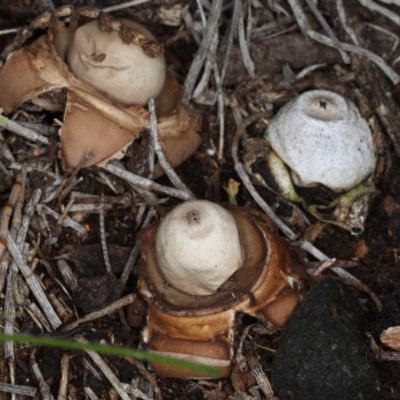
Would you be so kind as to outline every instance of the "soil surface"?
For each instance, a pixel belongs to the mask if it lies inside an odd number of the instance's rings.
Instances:
[[[235,199],[238,205],[260,208],[235,171],[235,136],[240,118],[246,127],[239,144],[239,161],[251,159],[245,140],[262,137],[269,121],[286,102],[308,89],[325,89],[335,91],[354,101],[373,130],[379,160],[374,180],[377,189],[362,233],[355,235],[334,225],[322,223],[297,206],[283,199],[253,180],[254,187],[276,213],[297,235],[310,241],[330,258],[334,258],[365,286],[356,293],[364,311],[365,340],[381,381],[381,400],[400,399],[400,354],[390,350],[379,341],[383,329],[400,325],[400,133],[397,122],[400,117],[400,82],[395,80],[400,72],[399,26],[392,20],[354,0],[345,2],[346,24],[341,20],[336,1],[318,2],[318,8],[340,42],[354,44],[381,58],[380,66],[367,56],[348,51],[351,63],[345,63],[338,50],[316,42],[302,33],[288,1],[225,1],[218,19],[218,44],[210,46],[208,60],[196,78],[196,86],[205,73],[205,85],[191,98],[190,108],[203,117],[202,132],[203,143],[191,157],[174,170],[197,198],[220,202]],[[15,317],[14,331],[24,334],[72,339],[82,335],[90,342],[112,343],[133,348],[143,348],[141,333],[146,324],[146,305],[141,301],[131,302],[129,295],[137,293],[137,264],[122,283],[121,276],[141,228],[153,220],[147,213],[152,209],[163,215],[163,208],[178,204],[181,200],[153,191],[152,195],[133,188],[125,181],[97,167],[83,168],[75,175],[65,172],[58,156],[61,145],[57,132],[64,113],[45,111],[27,101],[8,117],[25,124],[48,138],[49,144],[39,144],[4,129],[0,138],[0,204],[4,209],[2,223],[9,208],[14,216],[20,204],[25,207],[37,188],[44,192],[30,220],[26,241],[29,245],[27,257],[29,267],[39,279],[46,295],[62,321],[57,330],[52,329],[42,312],[35,311],[38,306],[23,275],[6,273],[0,294],[0,307],[4,313],[8,286],[14,287]],[[236,353],[242,337],[244,363],[234,364],[230,379],[188,381],[156,377],[144,362],[126,358],[102,356],[120,381],[140,390],[152,399],[252,399],[269,398],[247,358],[256,357],[264,374],[269,377],[274,354],[279,342],[279,331],[268,335],[255,318],[240,314],[236,317],[234,349]],[[14,358],[1,346],[0,381],[39,388],[35,398],[46,398],[46,389],[55,397],[64,389],[70,399],[97,398],[110,400],[119,396],[87,353],[17,344],[14,349]],[[117,17],[129,18],[144,23],[164,45],[167,64],[181,85],[185,85],[192,63],[206,50],[200,46],[203,36],[202,11],[206,19],[210,18],[209,1],[155,0],[111,13]],[[45,0],[16,0],[0,2],[0,30],[21,28],[46,11]],[[149,134],[145,132],[130,148],[121,162],[129,171],[148,177]],[[95,311],[101,310],[120,299],[133,303],[66,331],[73,321]],[[101,247],[101,194],[104,198],[105,233],[111,268],[107,267]],[[17,168],[23,164],[28,168],[21,196],[8,208],[21,173]],[[121,1],[72,0],[74,6],[108,7]],[[324,202],[333,194],[319,187],[310,193],[300,188],[302,195]],[[303,5],[311,30],[326,35],[312,11]],[[73,218],[87,232],[83,235],[64,223],[66,216]],[[322,262],[301,251],[302,260],[310,267],[318,267]],[[0,49],[4,50],[14,39],[15,33],[0,35]],[[242,19],[234,26],[234,3],[242,5]],[[382,5],[400,18],[400,8],[382,1]],[[89,211],[68,211],[69,206],[89,204]],[[316,279],[309,277],[302,282],[303,295]],[[174,187],[164,175],[156,181],[165,187]],[[0,269],[11,270],[13,265],[3,258]],[[366,288],[377,296],[382,306],[381,312]],[[244,24],[245,45],[239,33],[241,20]],[[56,8],[72,3],[54,0]],[[18,221],[4,222],[11,231]],[[8,317],[5,313],[0,320],[1,327],[5,326]],[[237,194],[231,194],[236,181],[239,185]],[[394,72],[390,78],[382,63]],[[225,136],[221,152],[220,130]],[[0,391],[0,400],[11,396]],[[326,269],[321,275],[336,275]],[[55,218],[48,209],[58,212]],[[230,40],[230,29],[236,31]],[[64,262],[69,266],[67,277]]]

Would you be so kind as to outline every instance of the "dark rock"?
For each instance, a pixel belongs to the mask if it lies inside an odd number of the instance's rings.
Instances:
[[[360,326],[362,319],[362,311],[350,288],[339,282],[329,278],[318,283],[309,293],[285,327],[280,339],[278,349],[273,362],[271,374],[273,389],[280,400],[374,400],[379,398],[379,379],[373,363],[367,358],[367,349],[364,342],[365,338]]]

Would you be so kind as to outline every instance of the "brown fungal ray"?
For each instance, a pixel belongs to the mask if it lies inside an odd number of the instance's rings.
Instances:
[[[10,113],[19,105],[30,99],[48,91],[68,87],[69,83],[57,67],[52,57],[44,35],[30,45],[19,50],[9,58],[0,72],[0,104],[6,114]]]
[[[203,140],[199,133],[201,129],[202,121],[202,117],[198,114],[196,114],[182,104],[178,103],[175,110],[165,117],[158,118],[158,128],[160,139],[166,159],[172,167],[176,167],[194,153],[201,144]],[[164,172],[159,163],[155,165],[154,174],[154,178],[161,176]]]
[[[114,156],[119,151],[123,157],[124,150],[136,137],[139,131],[128,130],[116,123],[106,115],[95,108],[90,104],[71,91],[68,94],[63,126],[60,131],[62,142],[62,157],[65,163],[66,170],[70,170],[77,167],[88,153],[93,149],[93,157],[87,162],[86,166],[95,165],[101,162],[106,163],[107,159]]]

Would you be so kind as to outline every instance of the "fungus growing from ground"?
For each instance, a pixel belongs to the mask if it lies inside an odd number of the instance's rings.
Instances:
[[[109,32],[100,30],[98,21],[93,21],[78,28],[74,36],[68,52],[68,64],[74,75],[91,86],[104,92],[119,103],[126,105],[146,105],[150,98],[156,98],[160,93],[165,83],[166,67],[164,57],[161,53],[156,57],[150,57],[146,55],[141,47],[133,44],[129,45],[123,42],[116,31]],[[132,21],[123,19],[121,23],[134,29],[145,37],[155,41],[155,37],[141,25]]]
[[[6,114],[11,113],[19,105],[29,100],[48,110],[64,111],[63,124],[60,133],[62,144],[62,157],[67,170],[75,169],[85,158],[89,151],[93,150],[93,157],[85,164],[103,166],[112,158],[123,158],[127,148],[145,129],[150,129],[150,113],[144,106],[151,97],[155,98],[159,137],[167,160],[174,167],[190,156],[202,142],[199,132],[202,118],[180,103],[182,89],[171,73],[166,70],[162,47],[147,29],[131,21],[116,19],[93,8],[72,9],[69,5],[55,10],[51,16],[44,14],[32,22],[30,29],[46,29],[46,33],[20,48],[21,38],[17,38],[5,54],[10,54],[0,73],[0,105]],[[164,171],[157,165],[154,176],[159,176]],[[70,24],[66,23],[64,18],[70,16]],[[63,89],[67,90],[66,101]]]
[[[231,275],[242,266],[244,257],[235,220],[231,213],[221,206],[207,201],[189,201],[178,206],[163,219],[157,231],[156,240],[156,252],[162,272],[168,282],[176,288],[186,293],[194,295],[207,295],[214,294],[222,284],[226,282]]]
[[[265,138],[270,144],[272,148],[290,169],[294,183],[299,186],[307,187],[322,184],[336,192],[342,192],[350,190],[373,174],[376,162],[375,150],[370,130],[366,122],[360,115],[354,103],[334,92],[322,90],[313,90],[304,93],[285,105],[271,121],[265,134]]]
[[[258,183],[266,186],[279,195],[291,201],[301,203],[303,207],[320,220],[337,225],[354,233],[362,232],[371,201],[375,193],[374,174],[376,163],[376,151],[371,132],[367,123],[361,116],[354,103],[333,92],[322,90],[313,90],[304,93],[283,106],[270,122],[263,138],[252,138],[244,140],[246,169]],[[316,187],[311,192],[309,187]]]
[[[299,297],[297,281],[299,277],[300,266],[296,263],[286,242],[276,234],[275,228],[267,217],[255,210],[243,207],[219,206],[207,201],[190,201],[180,205],[140,235],[141,255],[138,284],[141,295],[149,304],[148,323],[143,335],[149,349],[161,353],[222,368],[220,377],[230,376],[235,316],[237,312],[244,312],[278,328],[282,327],[298,303]],[[196,378],[192,372],[164,364],[152,363],[153,368],[158,374],[171,377]],[[214,260],[216,270],[227,269],[221,273],[215,273],[209,259]]]

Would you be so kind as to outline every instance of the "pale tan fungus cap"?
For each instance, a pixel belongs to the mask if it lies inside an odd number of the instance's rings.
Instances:
[[[166,72],[165,60],[163,54],[153,58],[145,54],[142,48],[132,43],[124,44],[116,31],[104,32],[100,30],[98,21],[93,21],[80,27],[76,32],[68,54],[68,64],[74,75],[91,86],[108,94],[115,100],[124,105],[146,105],[150,98],[156,98],[160,93],[164,84]],[[130,20],[122,19],[123,24],[135,29],[140,33],[150,39],[155,40],[154,36],[142,26]]]
[[[222,284],[226,282],[233,273],[243,266],[244,253],[241,247],[237,226],[233,216],[223,207],[205,200],[196,200],[182,203],[170,212],[163,220],[158,229],[156,237],[156,251],[159,264],[163,274],[168,282],[176,288],[188,294],[204,296],[214,294]]]

